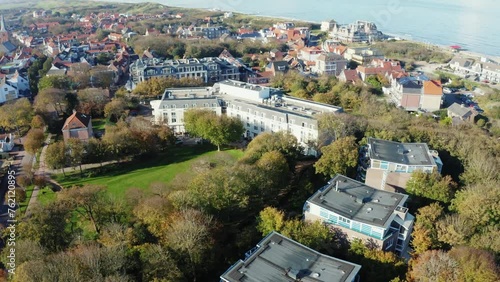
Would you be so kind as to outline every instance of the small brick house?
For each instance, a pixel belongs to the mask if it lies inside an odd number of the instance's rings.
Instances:
[[[78,112],[74,110],[72,115],[67,118],[62,129],[63,137],[66,142],[69,138],[76,138],[82,141],[87,141],[93,137],[93,131],[92,127],[91,116]]]

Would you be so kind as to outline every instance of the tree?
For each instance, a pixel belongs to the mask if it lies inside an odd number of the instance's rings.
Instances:
[[[104,112],[104,109],[109,100],[105,90],[97,88],[88,88],[81,90],[79,90],[77,95],[79,103],[78,104],[78,111],[90,115],[94,117],[102,116]]]
[[[70,90],[71,86],[71,81],[69,77],[64,75],[56,75],[52,76],[45,76],[40,79],[38,85],[38,89],[39,91],[50,88],[54,88],[66,90]]]
[[[211,245],[212,238],[211,229],[215,222],[211,216],[208,216],[197,210],[185,209],[171,215],[168,230],[166,234],[165,243],[180,255],[187,255],[188,262],[190,270],[189,272],[192,280],[196,282],[197,274],[197,269],[199,269],[199,265],[206,262],[204,259]]]
[[[183,275],[177,266],[173,253],[166,248],[155,244],[147,244],[139,246],[139,256],[141,263],[142,281],[182,281]]]
[[[33,108],[34,106],[35,111],[43,113],[54,111],[56,112],[56,115],[63,111],[62,105],[66,105],[66,94],[63,90],[56,88],[42,88],[38,94],[35,98]]]
[[[85,156],[85,162],[90,163],[100,163],[100,164],[102,168],[102,163],[107,160],[109,156],[108,152],[108,148],[104,142],[98,139],[92,138],[88,140],[88,141],[85,148],[86,153]]]
[[[31,127],[34,128],[39,129],[43,129],[45,126],[45,122],[42,116],[40,115],[35,115],[32,119],[31,123]]]
[[[500,207],[498,204],[500,201],[500,183],[492,181],[470,185],[457,193],[455,198],[452,202],[451,209],[471,221],[478,228],[485,228],[483,227],[498,225],[500,216]]]
[[[0,107],[0,126],[10,130],[16,129],[19,136],[21,138],[20,128],[29,126],[33,115],[31,104],[27,98],[16,99],[14,102],[8,102]]]
[[[475,249],[470,247],[464,247],[462,246],[453,248],[448,252],[449,256],[457,261],[461,269],[461,279],[458,281],[469,281],[473,282],[490,281],[500,281],[500,270],[495,261],[495,256],[491,253],[484,250]]]
[[[19,224],[19,239],[30,240],[39,244],[50,252],[52,252],[65,249],[72,240],[72,230],[67,227],[67,222],[71,216],[66,206],[56,201],[49,203],[44,206],[35,206],[29,218],[28,217]]]
[[[320,159],[315,163],[316,172],[331,177],[337,174],[347,175],[356,167],[358,158],[358,146],[354,137],[347,137],[339,138],[330,145],[326,146],[321,149],[322,155]]]
[[[122,118],[127,116],[128,112],[127,107],[128,109],[127,102],[122,98],[115,98],[104,106],[104,115],[107,119],[111,121],[116,122]]]
[[[220,151],[220,146],[237,140],[241,137],[244,131],[243,125],[238,119],[225,116],[216,116],[212,111],[206,110],[189,110],[184,113],[186,131],[195,136],[206,139],[218,147],[218,151]]]
[[[36,152],[41,148],[42,148],[45,138],[45,136],[42,130],[40,129],[31,129],[28,133],[25,140],[23,145],[26,151],[27,152],[32,155],[36,156]]]
[[[48,146],[46,150],[45,157],[45,164],[51,169],[62,169],[63,174],[65,177],[65,173],[64,169],[66,165],[67,161],[66,156],[66,150],[64,142],[60,141],[59,142],[53,143],[49,145]]]
[[[457,261],[451,257],[446,252],[439,250],[431,250],[433,251],[428,251],[422,254],[412,263],[412,267],[409,273],[410,281],[459,281],[461,270]]]
[[[58,200],[66,204],[79,215],[85,219],[90,221],[96,233],[99,234],[102,227],[107,223],[109,223],[114,216],[116,211],[110,211],[111,203],[104,192],[104,187],[95,185],[84,185],[86,186],[62,190],[58,195]]]
[[[293,170],[295,166],[296,161],[302,153],[303,149],[300,145],[296,137],[289,133],[280,131],[275,133],[263,132],[253,139],[248,145],[244,155],[241,159],[241,162],[252,164],[259,160],[266,152],[279,151],[286,159],[290,169]]]
[[[413,172],[411,177],[408,181],[406,185],[406,191],[411,194],[433,200],[440,201],[444,203],[449,203],[453,197],[454,191],[456,188],[456,184],[452,180],[450,176],[443,177],[436,171],[429,173],[418,170]]]
[[[85,147],[83,143],[80,139],[74,138],[68,138],[65,145],[66,147],[66,155],[70,165],[74,167],[79,166],[80,170],[80,171],[81,176],[83,172],[81,167],[85,153]]]
[[[417,213],[415,225],[412,234],[412,244],[414,252],[418,255],[430,249],[436,249],[441,247],[441,242],[439,242],[436,228],[435,223],[444,215],[442,207],[437,203],[432,203],[431,205],[420,208]]]

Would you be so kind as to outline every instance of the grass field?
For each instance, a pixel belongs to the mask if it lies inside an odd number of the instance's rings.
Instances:
[[[104,130],[106,125],[113,124],[105,119],[101,118],[103,119],[92,119],[92,126],[94,131],[97,130]]]
[[[33,185],[26,187],[26,200],[20,203],[19,206],[19,210],[21,214],[24,214],[28,205],[30,199],[34,189],[34,187]]]
[[[88,173],[93,176],[81,178],[78,171],[67,174],[65,178],[62,174],[55,175],[54,179],[65,188],[69,188],[73,186],[79,186],[87,184],[102,185],[107,187],[107,191],[116,198],[123,198],[127,190],[132,187],[143,189],[148,192],[150,184],[154,182],[161,182],[168,183],[178,174],[183,173],[188,171],[196,160],[207,157],[214,156],[218,153],[213,146],[207,145],[206,146],[178,147],[167,154],[158,156],[153,159],[132,162],[114,165],[110,165],[106,172],[99,174],[97,172],[93,175],[92,170]],[[49,202],[55,198],[55,193],[49,190],[44,193],[39,193],[39,199],[41,203],[45,203]],[[223,151],[236,159],[240,158],[244,153],[240,150],[227,150]]]

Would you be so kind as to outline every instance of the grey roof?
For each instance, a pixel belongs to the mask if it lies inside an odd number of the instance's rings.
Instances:
[[[397,207],[403,205],[408,196],[398,193],[375,189],[362,183],[342,175],[338,175],[330,180],[329,184],[318,191],[307,201],[310,202],[349,219],[379,227],[385,227]]]
[[[296,281],[309,282],[350,282],[354,280],[362,266],[322,254],[276,232],[272,232],[259,243],[253,253],[250,253],[244,261],[240,260],[223,274],[220,278],[224,281],[235,282],[243,281],[248,282],[292,282]]]
[[[175,108],[185,108],[185,105],[187,105],[187,108],[198,108],[207,107],[205,104],[208,104],[208,107],[213,107],[213,103],[218,105],[215,107],[221,107],[221,100],[216,97],[213,96],[209,97],[194,97],[196,98],[190,97],[183,98],[167,99],[163,99],[159,105],[160,110],[163,106],[167,106],[170,108],[174,108],[171,106],[175,106]]]
[[[422,166],[436,165],[434,160],[431,156],[428,147],[426,143],[402,143],[373,138],[369,137],[368,140],[370,158],[383,161],[405,165]]]
[[[453,103],[449,108],[448,106],[448,111],[452,112],[454,114],[463,118],[465,118],[472,114],[472,111],[467,107],[465,107],[457,103]]]
[[[0,51],[2,51],[6,53],[10,53],[14,51],[17,47],[10,42],[8,41],[7,41],[0,44]]]

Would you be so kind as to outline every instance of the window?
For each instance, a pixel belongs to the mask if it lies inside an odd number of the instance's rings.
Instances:
[[[176,105],[172,105],[171,108],[176,108]]]
[[[217,103],[213,103],[212,106],[213,107],[217,107]]]
[[[303,121],[302,126],[303,127],[305,127],[305,123]]]
[[[350,220],[343,217],[339,217],[339,222],[342,222],[346,224],[350,224]]]
[[[188,108],[190,106],[188,104],[184,104],[184,108]]]
[[[176,116],[176,112],[172,112],[171,114],[172,118],[175,118]]]
[[[387,240],[385,250],[388,250],[391,246],[392,248],[392,246],[394,242],[394,237],[391,237],[391,238]]]
[[[176,123],[176,118],[172,118],[171,121],[172,123]]]
[[[388,169],[388,163],[386,162],[381,162],[380,164],[380,168],[386,170]]]
[[[195,103],[194,103],[192,104],[192,108],[194,108],[198,105]]]

